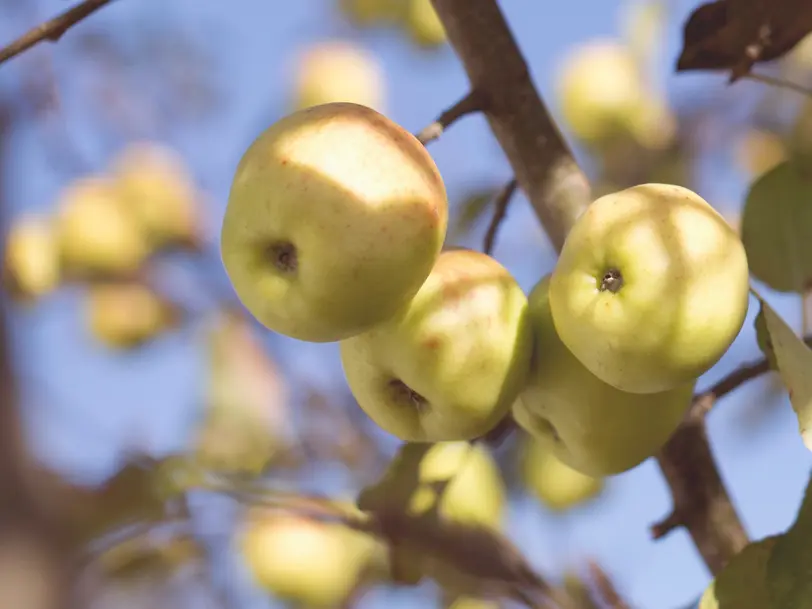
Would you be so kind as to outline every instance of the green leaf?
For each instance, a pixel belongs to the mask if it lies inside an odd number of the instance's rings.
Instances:
[[[768,561],[773,550],[777,545],[779,536],[772,536],[751,543],[734,557],[703,593],[697,609],[778,609],[770,606],[767,582]]]
[[[166,579],[186,566],[201,563],[205,558],[205,552],[196,539],[187,535],[178,535],[159,540],[151,531],[124,540],[103,551],[95,557],[95,564],[100,567],[106,576],[119,580],[129,580],[147,578],[157,578]]]
[[[785,161],[759,177],[751,186],[746,198],[741,224],[741,235],[747,254],[751,274],[777,291],[804,293],[812,281],[812,183],[812,178],[803,173],[793,161]]]
[[[464,237],[485,214],[501,189],[501,186],[487,186],[474,191],[468,194],[454,206],[454,219],[451,224],[449,231],[449,242],[455,241]]]
[[[761,310],[775,357],[779,374],[787,390],[792,407],[798,417],[800,433],[806,447],[812,451],[812,351],[793,331],[786,323],[761,297],[756,294],[761,304]]]
[[[767,586],[771,603],[771,609],[812,609],[812,476],[806,489],[802,503],[793,525],[777,541],[766,566]]]
[[[771,369],[778,370],[778,366],[772,342],[766,322],[763,310],[760,310],[754,323],[756,334],[757,343],[759,348],[765,356]]]

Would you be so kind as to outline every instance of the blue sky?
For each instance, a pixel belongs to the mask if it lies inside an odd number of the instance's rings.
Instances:
[[[115,29],[125,41],[132,26],[159,21],[211,42],[215,82],[226,93],[224,110],[195,128],[157,134],[182,153],[207,191],[213,222],[219,223],[235,166],[247,143],[281,111],[290,82],[290,59],[302,47],[328,37],[353,38],[379,55],[387,72],[389,117],[415,132],[464,93],[468,81],[450,48],[429,54],[416,50],[402,37],[374,31],[360,33],[339,20],[331,0],[280,2],[203,3],[198,0],[120,0],[93,17],[95,27]],[[79,321],[81,300],[76,292],[64,291],[14,320],[20,355],[30,436],[41,456],[65,471],[98,479],[112,471],[123,442],[136,440],[159,453],[183,445],[202,390],[200,346],[191,330],[169,337],[135,357],[115,358],[87,338]],[[668,512],[671,498],[654,461],[612,480],[604,500],[564,517],[551,517],[530,499],[512,504],[507,527],[535,566],[553,574],[587,556],[596,557],[615,578],[622,593],[633,605],[647,609],[679,609],[695,599],[710,579],[686,533],[680,531],[657,543],[649,539],[648,526]],[[752,401],[766,399],[767,381],[758,381],[722,402],[709,417],[710,435],[725,479],[752,538],[784,530],[794,517],[812,461],[797,432],[797,423],[786,399],[758,432],[743,431],[740,414]],[[616,35],[618,27],[617,3],[600,0],[573,0],[557,4],[506,0],[501,3],[543,96],[550,93],[557,63],[569,48],[591,38]],[[510,177],[510,170],[480,116],[462,120],[430,147],[454,200],[479,183],[500,183]],[[27,127],[13,134],[13,152],[5,179],[14,210],[48,209],[69,176],[49,165],[40,131]],[[494,253],[528,290],[553,265],[553,253],[524,198],[515,199]],[[70,58],[60,56],[61,43],[34,51],[50,58],[63,107],[60,116],[76,146],[101,167],[107,151],[94,128],[94,116],[86,107]],[[324,388],[343,384],[335,345],[310,345],[282,338],[273,343],[286,370],[312,378]],[[697,190],[714,203],[738,206],[747,185],[728,161],[713,159],[702,166]],[[728,355],[699,382],[702,388],[740,363],[759,357],[751,322],[757,311],[751,304],[750,319]],[[662,80],[675,100],[724,89],[723,76],[664,74]],[[680,24],[692,6],[687,2],[674,2],[660,66],[668,71],[678,53]],[[771,302],[790,324],[800,324],[798,298],[766,292]],[[31,64],[26,57],[0,69],[0,87],[10,87]],[[33,21],[2,20],[0,40],[5,40],[33,25]],[[61,0],[39,1],[40,19],[65,9]],[[742,82],[731,96],[761,85]],[[471,243],[478,243],[485,228],[480,225]],[[403,594],[401,606],[413,606]]]

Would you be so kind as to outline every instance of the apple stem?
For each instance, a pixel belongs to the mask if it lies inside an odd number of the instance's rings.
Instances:
[[[421,395],[412,389],[402,381],[398,379],[390,381],[390,387],[395,395],[399,402],[406,401],[410,402],[416,409],[421,410],[428,404],[428,401]]]
[[[599,288],[600,291],[609,291],[617,294],[623,285],[623,277],[619,270],[613,268],[606,271],[603,276]]]
[[[286,242],[272,243],[268,248],[267,252],[273,263],[278,270],[288,273],[296,272],[298,265],[298,261],[296,248],[292,243]]]

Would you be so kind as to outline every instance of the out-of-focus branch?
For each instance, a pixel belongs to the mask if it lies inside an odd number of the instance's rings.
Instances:
[[[449,41],[462,62],[471,83],[471,88],[483,96],[485,116],[512,166],[518,183],[533,206],[555,248],[559,251],[573,222],[591,201],[590,184],[575,160],[532,82],[528,67],[497,3],[493,0],[433,0],[433,4],[446,29]]]
[[[518,183],[528,197],[553,245],[560,251],[569,230],[591,200],[590,186],[531,81],[526,63],[495,0],[431,0],[447,32],[449,40],[467,72],[472,88],[484,96],[486,116],[513,169]],[[719,474],[706,434],[703,417],[687,419],[660,454],[658,460],[672,492],[678,522],[687,528],[707,566],[715,575],[748,540]]]
[[[416,134],[416,138],[425,145],[439,138],[445,130],[452,124],[466,115],[485,110],[483,105],[484,99],[475,90],[470,92],[451,107],[445,111],[441,113],[437,119]]]
[[[33,28],[0,50],[0,63],[5,62],[44,41],[56,42],[63,36],[66,31],[104,6],[112,2],[114,0],[87,0],[69,9],[57,16]]]
[[[19,399],[11,352],[8,325],[7,300],[4,295],[0,299],[0,591],[0,609],[67,609],[71,606],[72,550],[56,514],[57,506],[49,506],[42,491],[42,481],[36,479],[26,444],[19,411]],[[0,170],[4,167],[6,141],[12,118],[6,107],[0,103]],[[5,250],[4,244],[7,224],[4,185],[0,182],[0,252]]]
[[[495,243],[496,235],[502,222],[503,222],[506,216],[508,206],[514,195],[518,185],[514,177],[506,184],[498,194],[494,201],[494,210],[493,215],[484,239],[483,251],[487,254],[491,254]]]

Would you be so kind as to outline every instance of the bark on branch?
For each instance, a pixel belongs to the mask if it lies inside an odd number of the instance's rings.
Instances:
[[[431,0],[447,32],[449,40],[469,76],[471,88],[483,96],[486,116],[513,169],[518,184],[526,194],[553,245],[559,252],[573,223],[591,201],[590,186],[531,81],[527,65],[495,0]],[[658,460],[674,497],[674,515],[667,524],[682,525],[687,528],[711,573],[716,573],[747,543],[747,537],[719,474],[706,434],[703,417],[688,417],[659,455]],[[498,437],[503,437],[506,423],[498,427]]]

